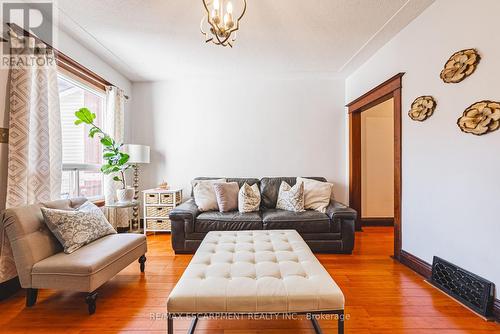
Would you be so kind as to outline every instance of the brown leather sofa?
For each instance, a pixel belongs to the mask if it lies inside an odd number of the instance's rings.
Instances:
[[[175,252],[180,254],[185,253],[194,253],[207,233],[211,231],[260,230],[294,229],[299,233],[314,252],[323,253],[352,253],[354,245],[354,224],[357,215],[356,211],[332,199],[325,213],[309,210],[298,213],[275,209],[280,185],[283,180],[292,186],[296,184],[296,177],[267,177],[262,179],[244,178],[226,178],[228,182],[237,182],[240,187],[246,182],[250,185],[258,183],[261,194],[261,208],[259,212],[248,213],[230,212],[226,213],[216,212],[200,212],[192,198],[171,211],[170,218],[172,225],[172,245]],[[326,178],[318,177],[308,177],[319,181],[326,182]],[[218,179],[202,177],[195,180]]]
[[[100,238],[70,254],[64,253],[61,245],[45,224],[40,208],[45,207],[64,210],[72,210],[82,205],[87,199],[80,198],[72,200],[63,200],[9,209],[3,212],[0,227],[5,229],[12,248],[15,263],[21,286],[27,289],[26,306],[31,307],[36,303],[38,289],[42,288],[83,292],[87,292],[86,301],[88,308],[89,314],[94,314],[96,307],[97,289],[134,261],[139,260],[141,272],[144,272],[145,256],[147,249],[146,237],[141,234],[113,234]]]

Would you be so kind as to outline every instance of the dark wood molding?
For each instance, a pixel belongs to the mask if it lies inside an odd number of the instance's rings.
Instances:
[[[403,264],[408,267],[422,276],[426,279],[430,279],[431,275],[432,266],[428,263],[417,257],[403,250],[401,250],[400,258],[399,261]]]
[[[358,212],[358,218],[355,223],[355,230],[360,231],[361,227],[360,219],[361,215],[361,182],[358,182],[361,178],[362,171],[361,170],[362,163],[361,162],[361,114],[359,113],[349,114],[349,162],[350,160],[349,169],[349,206]]]
[[[374,218],[366,217],[365,218],[361,218],[361,225],[364,226],[394,226],[394,218],[392,217],[378,217]]]
[[[13,295],[18,291],[21,289],[20,284],[18,277],[15,277],[7,281],[0,283],[0,301],[8,298]]]
[[[382,99],[382,101],[375,103],[375,105],[386,100],[381,98],[388,95],[392,95],[392,92],[398,88],[402,88],[402,77],[405,73],[402,72],[397,74],[380,84],[361,96],[346,105],[349,109],[349,112],[359,112],[378,99]]]
[[[415,256],[414,255],[403,250],[401,250],[399,262],[404,265],[416,272],[422,276],[427,280],[431,279],[432,265]],[[500,323],[500,300],[495,299],[493,306],[492,312],[493,318],[494,316],[495,321]],[[453,297],[449,297],[453,299]]]
[[[44,44],[53,51],[55,56],[58,67],[70,73],[78,78],[95,86],[100,89],[104,90],[110,86],[116,86],[111,83],[102,77],[73,59],[51,45],[43,41],[36,36],[26,31],[22,28],[15,24],[11,23],[6,24],[12,29],[19,35],[28,36],[34,38],[36,41]],[[128,100],[128,95],[124,97]]]
[[[0,128],[0,143],[8,143],[9,137],[9,129],[7,128]]]
[[[347,105],[349,117],[349,206],[358,212],[358,217],[362,217],[361,204],[361,180],[362,176],[361,155],[361,113],[366,110],[380,103],[393,99],[394,121],[394,229],[394,257],[399,260],[401,249],[401,201],[402,191],[401,168],[401,144],[402,138],[401,134],[402,110],[401,98],[402,90],[402,78],[405,73],[398,73],[381,84],[372,89]],[[361,230],[362,222],[360,218],[358,218],[355,225],[356,230]]]

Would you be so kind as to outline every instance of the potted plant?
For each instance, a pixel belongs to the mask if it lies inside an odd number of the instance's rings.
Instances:
[[[103,151],[103,159],[104,163],[100,169],[102,173],[107,175],[112,174],[118,174],[113,177],[113,180],[121,183],[121,188],[116,191],[118,202],[129,202],[133,200],[134,194],[134,187],[127,187],[125,175],[125,171],[131,167],[127,163],[129,159],[129,155],[121,150],[123,143],[118,143],[95,124],[96,114],[86,108],[82,108],[75,112],[76,119],[74,123],[75,125],[86,124],[91,126],[89,133],[89,137],[94,138],[97,136],[104,148]]]

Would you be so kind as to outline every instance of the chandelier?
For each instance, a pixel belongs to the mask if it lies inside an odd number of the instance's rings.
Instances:
[[[244,15],[245,14],[247,5],[246,0],[240,0],[241,7],[240,5],[241,13],[235,21],[234,16],[234,8],[231,0],[202,0],[206,13],[201,21],[200,29],[205,38],[206,43],[211,42],[217,45],[233,47],[233,45],[236,39],[236,32],[239,28],[239,22]]]

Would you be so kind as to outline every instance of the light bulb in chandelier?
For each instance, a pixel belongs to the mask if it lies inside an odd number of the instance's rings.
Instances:
[[[246,0],[202,0],[206,12],[200,24],[200,29],[205,38],[206,43],[211,42],[217,45],[228,46],[232,47],[236,38],[236,31],[239,30],[239,23],[246,11]]]

